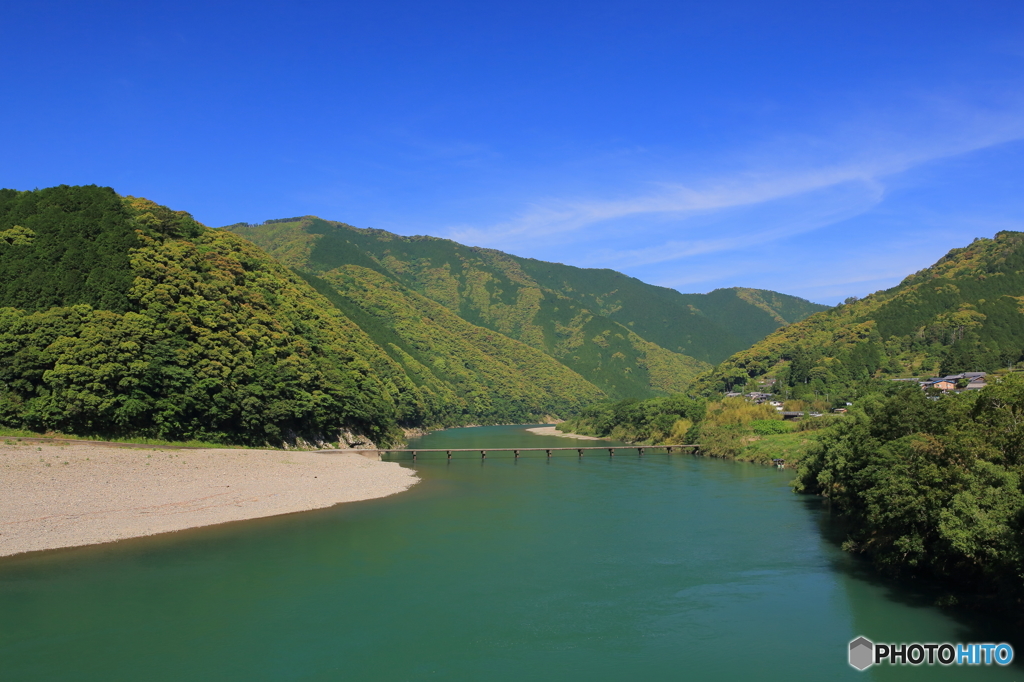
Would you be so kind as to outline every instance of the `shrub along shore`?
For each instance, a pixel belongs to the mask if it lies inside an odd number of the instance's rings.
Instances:
[[[776,458],[786,459],[787,466],[800,462],[814,442],[818,430],[832,424],[838,417],[809,418],[796,422],[784,421],[781,414],[768,404],[753,404],[741,398],[728,398],[712,402],[680,396],[644,400],[628,400],[591,406],[583,410],[580,415],[559,424],[557,428],[564,432],[611,439],[638,444],[700,444],[703,455],[768,464]]]

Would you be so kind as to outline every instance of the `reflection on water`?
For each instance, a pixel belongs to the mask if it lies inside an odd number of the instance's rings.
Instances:
[[[0,666],[5,680],[339,680],[695,679],[728,680],[918,679],[923,671],[891,668],[858,673],[845,664],[847,641],[860,634],[879,640],[980,640],[937,610],[857,573],[857,562],[821,533],[822,510],[788,491],[789,471],[685,456],[631,455],[473,460],[420,459],[415,465],[423,481],[402,495],[317,511],[100,546],[0,560]],[[483,427],[435,433],[409,444],[421,448],[573,446],[575,441],[527,434],[523,427]],[[941,670],[953,679],[1014,680],[1020,669]]]

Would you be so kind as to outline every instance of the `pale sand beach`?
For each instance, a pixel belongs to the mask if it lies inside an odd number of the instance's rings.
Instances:
[[[528,432],[544,436],[556,436],[576,439],[579,440],[601,440],[600,438],[575,434],[565,433],[560,431],[554,426],[545,426],[541,427],[535,427],[526,429]]]
[[[418,481],[414,472],[395,463],[376,461],[351,451],[284,451],[280,450],[129,448],[108,444],[54,444],[0,439],[0,557],[38,550],[94,544],[221,523],[315,509],[353,501],[382,497],[404,491]]]

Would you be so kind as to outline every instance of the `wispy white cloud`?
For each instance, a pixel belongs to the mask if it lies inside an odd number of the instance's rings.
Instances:
[[[724,207],[731,209],[728,221],[720,213],[713,219],[702,221],[680,219],[679,232],[699,235],[689,239],[670,239],[654,245],[638,249],[605,249],[593,252],[586,257],[587,265],[606,265],[620,267],[637,267],[703,255],[749,248],[810,232],[857,215],[882,201],[884,189],[881,183],[870,179],[861,179],[838,184],[830,184],[818,189],[803,192],[799,206],[793,206],[790,194],[774,200],[774,206],[766,207],[773,199],[756,202],[763,209],[752,219],[744,209],[755,203]],[[688,230],[687,222],[698,223]]]
[[[631,217],[664,214],[680,219],[699,214],[759,204],[851,182],[878,185],[871,175],[853,169],[828,169],[823,171],[789,175],[778,175],[746,173],[738,178],[718,181],[700,189],[675,183],[661,183],[652,191],[638,196],[617,200],[549,200],[533,204],[525,211],[511,220],[484,228],[466,227],[451,228],[447,234],[454,240],[489,246],[513,245],[525,238],[546,238],[562,233],[575,232],[602,222]]]
[[[893,233],[887,241],[879,241],[876,234],[865,240],[848,234],[843,241],[830,243],[827,254],[815,253],[815,248],[795,249],[791,244],[781,247],[772,247],[764,252],[756,248],[735,251],[726,261],[711,259],[698,259],[684,268],[667,268],[651,279],[652,283],[685,291],[706,291],[716,287],[745,286],[782,291],[821,303],[834,304],[852,295],[860,296],[895,285],[914,272],[931,265],[946,253],[948,244],[961,245],[965,243],[962,232],[923,229],[912,232]],[[975,234],[991,235],[1001,227],[988,225]]]
[[[947,99],[931,98],[920,110],[906,114],[898,127],[867,119],[846,125],[829,140],[776,140],[764,149],[747,154],[744,168],[734,174],[699,181],[651,183],[631,196],[616,198],[549,198],[532,202],[508,220],[485,226],[460,225],[448,228],[447,236],[460,242],[512,250],[531,240],[576,244],[585,247],[580,256],[590,266],[610,261],[634,264],[653,263],[719,252],[779,240],[826,227],[871,209],[884,199],[886,179],[922,165],[1024,138],[1024,107],[1019,102],[1005,103],[998,109],[984,110]],[[650,245],[640,249],[589,250],[604,227],[639,230],[653,221],[662,226],[658,234],[645,234],[644,242]],[[767,227],[761,219],[751,220],[747,229],[708,229],[708,218],[744,209],[759,208],[789,201],[787,214],[774,216]]]

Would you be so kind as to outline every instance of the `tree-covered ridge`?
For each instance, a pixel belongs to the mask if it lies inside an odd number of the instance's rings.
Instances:
[[[610,395],[640,397],[683,390],[706,365],[694,355],[721,358],[776,329],[787,314],[792,320],[822,308],[798,298],[756,290],[720,290],[707,295],[684,295],[666,288],[652,286],[610,270],[588,270],[512,256],[495,250],[470,247],[431,237],[404,237],[380,230],[365,229],[308,217],[290,222],[275,221],[261,226],[239,224],[228,228],[252,240],[293,267],[315,275],[346,265],[358,265],[391,277],[408,288],[444,306],[472,324],[490,329],[546,352]],[[696,303],[708,306],[709,312],[699,310]]]
[[[968,371],[989,371],[1024,359],[1024,232],[1000,232],[992,239],[977,239],[967,248],[953,250],[933,266],[908,277],[897,287],[846,303],[775,332],[746,351],[737,353],[698,381],[697,390],[721,391],[764,382],[773,383],[775,392],[801,398],[829,395],[831,399],[848,399],[865,392],[873,378],[940,375]]]
[[[111,190],[94,186],[82,187],[59,186],[42,190],[21,192],[10,189],[0,189],[0,298],[0,307],[9,306],[31,311],[38,311],[61,305],[87,304],[101,309],[124,312],[131,308],[127,293],[131,283],[128,251],[138,245],[133,212]]]
[[[374,324],[364,325],[370,334],[378,333],[377,341],[401,363],[408,364],[410,359],[416,363],[408,368],[415,381],[426,387],[446,386],[455,394],[446,401],[446,418],[449,424],[465,423],[468,417],[479,423],[503,423],[535,420],[551,414],[565,414],[605,395],[601,390],[549,356],[527,345],[485,328],[468,323],[445,307],[409,289],[388,276],[358,265],[345,265],[322,274],[322,278],[342,300],[341,307],[351,313],[353,305],[360,311],[352,316],[358,320],[372,318]]]
[[[827,496],[835,510],[848,517],[850,537],[844,548],[864,553],[886,571],[899,574],[927,574],[942,579],[963,592],[981,592],[995,596],[999,605],[1018,614],[1024,595],[1024,379],[1012,375],[984,389],[931,400],[913,385],[889,397],[870,396],[818,438],[818,443],[799,470],[796,490]]]
[[[253,444],[278,443],[299,437],[337,441],[344,431],[386,443],[400,437],[399,421],[417,425],[429,420],[419,391],[402,370],[363,332],[299,278],[242,238],[201,226],[189,216],[140,199],[122,198],[106,187],[55,187],[62,202],[27,201],[23,192],[0,193],[0,211],[42,236],[55,229],[82,241],[80,270],[88,271],[91,256],[106,266],[122,257],[126,267],[109,277],[81,277],[66,301],[55,293],[48,300],[61,305],[0,308],[0,424],[11,427],[111,436],[147,436],[171,440],[193,439]],[[62,290],[45,278],[22,280],[21,295],[41,295]],[[32,243],[13,247],[28,250],[49,248],[49,240],[37,237]],[[120,240],[109,238],[95,226],[117,226]],[[47,254],[22,253],[19,262],[41,262]],[[120,304],[113,311],[98,308],[107,295]],[[60,285],[61,271],[50,268]],[[55,193],[42,189],[43,198]]]
[[[523,272],[517,259],[497,251],[466,247],[450,241],[425,237],[406,238],[377,230],[363,230],[316,219],[307,219],[291,223],[272,223],[265,226],[232,225],[231,229],[253,240],[271,253],[289,257],[296,253],[295,244],[306,244],[311,234],[317,237],[302,271],[317,276],[348,265],[370,269],[445,307],[473,325],[483,327],[526,344],[554,358],[607,394],[643,396],[681,390],[707,366],[697,360],[659,348],[624,326],[583,307],[578,300],[544,290]],[[338,295],[347,296],[342,282],[335,282]]]
[[[682,295],[694,306],[702,310],[703,314],[727,328],[737,338],[743,349],[747,348],[782,326],[802,320],[817,312],[827,309],[827,306],[813,303],[804,299],[766,290],[736,287],[716,290],[704,295],[694,294]],[[734,351],[729,350],[726,354],[719,357],[719,361]]]
[[[673,289],[651,285],[613,270],[579,268],[529,259],[517,259],[525,272],[546,289],[578,300],[589,309],[624,325],[644,338],[667,349],[712,363],[719,362],[738,350],[744,349],[786,323],[798,321],[827,307],[801,299],[770,291],[738,288],[719,289],[706,294],[682,294]]]

